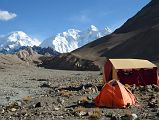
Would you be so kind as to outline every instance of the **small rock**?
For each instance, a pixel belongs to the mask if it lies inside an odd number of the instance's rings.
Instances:
[[[148,102],[148,106],[151,108],[157,107],[156,103],[154,102],[150,102],[152,101]]]
[[[79,111],[81,112],[75,112],[75,115],[79,117],[87,115],[87,112],[83,111]]]
[[[98,88],[97,87],[93,85],[91,88],[93,93],[98,93]]]
[[[1,112],[2,114],[6,112],[5,111],[2,107]]]
[[[8,102],[10,99],[10,97],[8,96],[6,98]]]
[[[60,108],[56,106],[54,106],[54,110],[56,111],[60,110]]]
[[[51,84],[51,83],[47,81],[48,82],[44,82],[40,87],[48,87],[49,88]]]
[[[33,103],[29,103],[27,106],[27,108],[31,109],[35,108],[35,104]]]
[[[135,120],[139,117],[137,115],[133,113],[132,115],[131,113],[131,120]]]
[[[94,113],[91,111],[89,111],[88,114],[90,116]]]
[[[86,90],[85,86],[84,85],[80,85],[82,86],[82,90]]]
[[[58,96],[57,101],[58,103],[63,104],[64,104],[65,101],[61,98],[59,97]]]
[[[64,117],[65,116],[60,116],[58,117],[63,119]]]
[[[22,106],[22,102],[20,101],[16,101],[17,104],[20,108]]]
[[[156,92],[159,92],[159,86],[154,84],[152,86]]]
[[[145,88],[148,89],[152,89],[152,85],[146,85]]]
[[[72,113],[73,114],[74,113],[74,109],[72,108],[70,108],[66,110],[68,113]]]
[[[148,105],[150,108],[153,108],[157,107],[157,102],[156,95],[155,94],[151,94],[153,95],[149,98]]]
[[[21,110],[21,114],[26,116],[27,114],[27,110],[25,108]]]
[[[40,107],[41,107],[41,102],[39,102],[35,104],[35,108]]]
[[[133,92],[137,89],[136,84],[133,84],[133,86],[131,88],[132,93],[135,93]]]
[[[111,120],[120,120],[120,115],[115,115],[114,113],[111,117]]]
[[[148,92],[152,92],[152,86],[150,85],[146,85],[145,88],[146,91]]]
[[[133,114],[130,115],[128,114],[123,115],[125,116],[121,116],[121,120],[137,120],[138,116],[137,115],[133,113]]]
[[[89,119],[93,120],[100,119],[103,114],[102,113],[99,109],[95,109],[93,110],[88,112]]]
[[[121,116],[121,120],[131,120],[130,117],[132,116],[128,115],[123,115],[125,116]]]
[[[14,112],[18,109],[15,108],[11,108],[11,111]]]
[[[25,96],[21,99],[24,101],[31,101],[32,99],[32,97],[30,96]]]
[[[113,113],[109,112],[110,113],[106,113],[105,116],[108,117],[112,117]]]
[[[3,114],[5,111],[1,106],[0,108],[0,112]]]
[[[90,96],[87,96],[88,101],[89,100],[92,100],[94,98]]]
[[[21,117],[19,116],[21,115],[16,112],[15,112],[11,115],[14,117]]]
[[[6,109],[11,110],[13,108],[17,109],[21,106],[18,106],[17,102],[11,102],[13,103],[9,103],[6,107]]]
[[[145,87],[143,86],[139,86],[139,90],[141,91],[145,91]]]

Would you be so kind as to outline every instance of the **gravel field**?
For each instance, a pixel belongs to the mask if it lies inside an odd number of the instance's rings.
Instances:
[[[56,70],[46,69],[37,67],[32,65],[20,63],[16,64],[4,64],[3,65],[1,61],[0,68],[0,120],[64,120],[98,120],[96,119],[105,120],[133,120],[137,117],[138,120],[159,120],[159,86],[150,85],[145,87],[141,86],[129,86],[136,96],[140,106],[138,107],[133,106],[125,109],[96,108],[94,104],[94,99],[99,93],[102,87],[102,77],[99,71],[94,72],[92,71],[76,71]]]
[[[57,70],[45,69],[32,66],[22,65],[14,65],[10,66],[4,68],[6,69],[0,69],[0,104],[2,105],[8,102],[7,100],[10,98],[9,100],[15,100],[20,99],[24,96],[35,95],[43,94],[46,93],[46,88],[39,87],[44,83],[48,83],[54,85],[52,86],[64,85],[68,84],[69,81],[70,83],[79,81],[83,80],[83,82],[88,82],[90,81],[91,83],[91,79],[95,79],[98,77],[99,73],[100,72],[92,72],[84,71],[86,72],[78,71],[69,71]]]

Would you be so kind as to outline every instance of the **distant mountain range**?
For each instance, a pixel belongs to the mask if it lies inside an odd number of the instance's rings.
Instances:
[[[104,30],[99,30],[93,25],[91,25],[86,31],[82,31],[75,29],[70,29],[66,32],[59,33],[53,37],[49,38],[45,40],[41,43],[38,39],[34,39],[32,38],[22,31],[18,31],[12,32],[4,36],[1,36],[0,39],[0,53],[6,53],[4,54],[10,53],[14,53],[20,50],[24,47],[31,46],[31,47],[36,46],[38,46],[33,48],[34,50],[36,47],[36,51],[40,53],[39,50],[43,52],[42,54],[44,54],[44,52],[49,50],[54,51],[49,53],[52,53],[56,51],[58,53],[67,53],[72,51],[88,43],[97,39],[98,38],[102,37],[111,33],[111,30],[108,28],[102,29]]]
[[[57,51],[61,53],[67,53],[72,51],[95,40],[111,33],[111,31],[108,27],[102,30],[100,30],[96,27],[93,25],[91,25],[90,28],[89,27],[86,31],[82,31],[75,29],[69,29],[69,30],[65,32],[59,33],[56,35],[43,41],[40,45],[40,47],[45,48],[49,47],[53,48]]]

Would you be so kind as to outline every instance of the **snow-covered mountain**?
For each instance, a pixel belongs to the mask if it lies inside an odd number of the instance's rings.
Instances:
[[[4,36],[0,36],[0,53],[14,53],[24,47],[29,46],[33,47],[34,46],[38,46],[44,48],[44,49],[49,47],[60,53],[65,53],[70,52],[82,46],[99,38],[111,33],[111,30],[108,28],[102,29],[104,30],[99,30],[93,25],[91,25],[87,30],[83,31],[82,31],[75,29],[69,29],[68,31],[60,33],[50,38],[45,40],[41,43],[40,44],[39,40],[35,39],[32,38],[25,33],[21,31],[17,31],[9,33],[9,34]]]
[[[40,43],[38,39],[34,39],[28,36],[28,35],[21,31],[15,31],[17,32],[12,32],[5,36],[1,36],[0,39],[0,51],[10,51],[18,49],[23,46],[31,46],[31,47],[35,45],[35,46],[39,46]]]
[[[83,46],[88,43],[93,41],[99,38],[109,34],[111,33],[111,30],[108,28],[106,28],[102,30],[100,30],[93,25],[91,25],[90,28],[89,27],[86,31],[82,31],[75,29],[69,29],[67,32],[59,33],[56,35],[43,41],[40,45],[40,47],[45,48],[50,47],[56,50],[57,52],[64,53],[70,52],[78,48]]]

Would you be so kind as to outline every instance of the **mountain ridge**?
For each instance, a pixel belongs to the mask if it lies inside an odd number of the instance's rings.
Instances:
[[[98,38],[102,37],[111,33],[111,31],[108,27],[104,28],[106,29],[100,30],[96,27],[93,25],[91,25],[87,30],[83,31],[82,31],[75,29],[68,29],[67,31],[60,33],[58,33],[58,34],[43,41],[40,45],[40,47],[44,48],[47,47],[51,47],[55,49],[57,51],[61,53],[67,53],[72,51],[78,48],[83,46],[83,45],[87,44],[92,41],[96,40]]]
[[[32,46],[30,47],[36,46],[41,47],[44,51],[48,48],[54,49],[54,51],[56,51],[59,53],[67,53],[72,51],[84,45],[89,43],[89,42],[93,41],[98,38],[103,37],[103,36],[111,33],[111,30],[107,27],[102,30],[100,30],[96,27],[93,25],[91,25],[87,30],[83,31],[82,31],[75,29],[68,29],[67,31],[60,33],[56,34],[56,35],[44,40],[45,41],[41,42],[37,39],[35,39],[31,37],[22,31],[18,31],[10,32],[10,33],[6,35],[0,36],[0,53],[8,54],[13,54],[22,48]]]
[[[102,66],[106,59],[113,58],[130,58],[147,59],[151,61],[159,61],[159,55],[158,53],[159,49],[158,45],[159,43],[158,38],[159,40],[159,13],[158,15],[159,9],[159,1],[155,0],[153,0],[149,3],[143,8],[135,15],[131,18],[126,21],[121,27],[117,29],[111,34],[98,39],[72,52],[73,56],[74,55],[81,58],[91,60]]]

